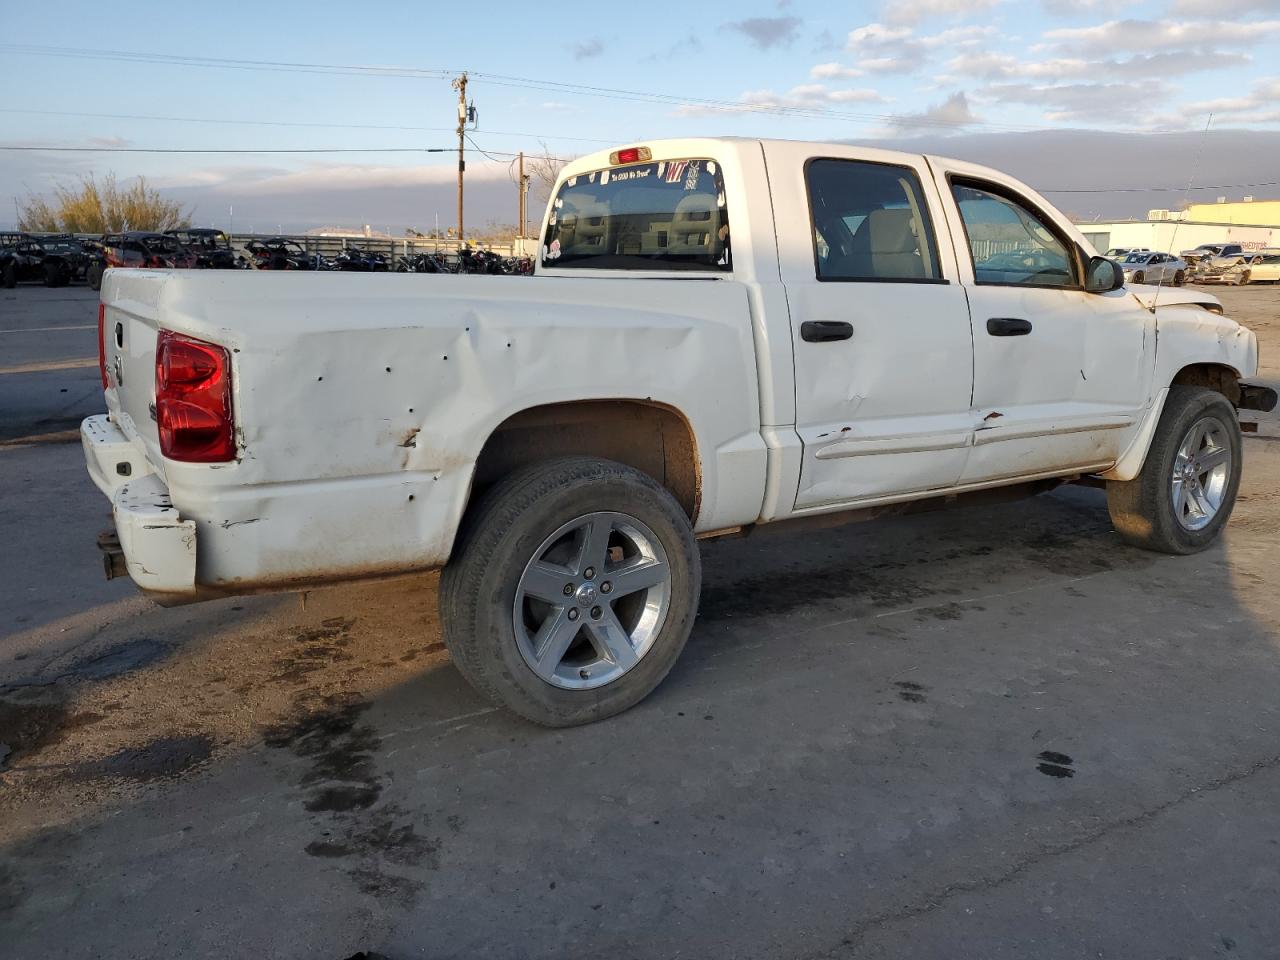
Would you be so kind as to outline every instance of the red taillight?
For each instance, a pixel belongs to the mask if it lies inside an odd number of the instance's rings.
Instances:
[[[98,308],[98,348],[101,381],[104,391],[109,387],[106,364],[105,329],[105,304],[100,302]]]
[[[649,161],[652,157],[651,150],[647,147],[632,147],[610,153],[610,165],[628,164]]]
[[[158,336],[156,351],[156,409],[162,455],[173,460],[202,463],[231,461],[235,456],[234,424],[231,402],[229,353],[222,347],[162,329]]]

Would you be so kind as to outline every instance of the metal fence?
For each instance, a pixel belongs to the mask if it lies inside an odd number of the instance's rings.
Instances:
[[[276,234],[236,234],[229,235],[232,247],[238,256],[244,254],[244,247],[250,241],[279,237],[296,242],[304,248],[308,254],[332,258],[350,248],[356,248],[372,253],[383,254],[392,265],[402,256],[442,253],[455,260],[460,243],[454,238],[421,238],[349,237]],[[468,245],[475,249],[486,250],[505,257],[513,256],[517,244],[512,241],[501,243],[478,242],[467,240]]]

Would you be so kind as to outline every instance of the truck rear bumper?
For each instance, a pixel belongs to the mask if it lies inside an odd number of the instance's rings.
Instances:
[[[151,593],[167,595],[178,601],[186,595],[195,600],[196,546],[195,521],[182,519],[170,500],[168,488],[122,431],[105,414],[84,419],[81,428],[81,438],[89,474],[96,486],[110,499],[119,543],[129,575],[139,587]]]

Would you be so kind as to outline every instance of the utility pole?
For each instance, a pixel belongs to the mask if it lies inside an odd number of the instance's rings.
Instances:
[[[464,236],[464,184],[465,162],[464,156],[465,144],[465,134],[469,111],[466,99],[466,91],[468,80],[467,72],[464,72],[452,82],[452,87],[459,92],[458,111],[458,124],[457,128],[458,140],[457,233],[459,249],[461,249]]]
[[[527,237],[527,197],[530,178],[525,172],[523,151],[518,154],[518,184],[519,194],[518,213],[519,235],[521,239]]]

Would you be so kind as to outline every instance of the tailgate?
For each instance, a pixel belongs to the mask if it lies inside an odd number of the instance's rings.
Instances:
[[[159,452],[157,423],[154,416],[155,390],[155,357],[161,294],[167,275],[163,272],[134,269],[107,271],[102,286],[103,322],[102,337],[107,379],[105,397],[111,418],[131,441],[143,447],[148,460],[161,474],[163,462]]]

